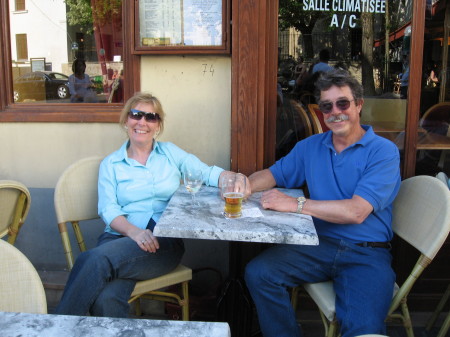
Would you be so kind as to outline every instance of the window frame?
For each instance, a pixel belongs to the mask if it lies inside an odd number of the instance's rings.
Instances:
[[[137,0],[132,2],[135,21],[134,19],[133,53],[138,55],[153,54],[164,54],[168,55],[185,54],[230,54],[230,38],[229,40],[230,32],[230,6],[231,0],[222,0],[222,44],[219,46],[156,46],[148,47],[140,45],[140,33],[139,10],[139,0]]]
[[[13,95],[11,47],[10,26],[9,13],[10,15],[9,1],[2,1],[0,4],[0,43],[5,47],[0,49],[0,73],[4,74],[0,79],[0,122],[100,122],[117,123],[123,103],[105,103],[83,104],[59,103],[22,103],[18,104],[13,102]],[[133,41],[134,13],[131,6],[126,6],[127,1],[122,1],[122,13],[124,41],[123,49],[124,69],[125,78],[124,87],[124,100],[126,100],[136,92],[140,90],[140,58],[132,53],[132,43],[126,43],[126,41]]]

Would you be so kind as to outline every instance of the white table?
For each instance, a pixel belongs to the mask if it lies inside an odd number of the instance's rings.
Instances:
[[[5,337],[70,337],[75,336],[116,337],[120,336],[141,337],[165,337],[169,336],[184,337],[229,337],[231,336],[229,327],[227,323],[210,322],[197,322],[137,319],[97,317],[35,314],[0,312],[0,336]]]
[[[172,198],[154,230],[155,236],[200,239],[273,243],[297,244],[308,245],[318,245],[319,242],[312,218],[307,215],[279,212],[263,209],[259,204],[261,192],[252,194],[248,200],[243,203],[243,214],[252,210],[260,213],[262,217],[242,217],[234,219],[224,218],[223,213],[224,202],[220,196],[219,188],[203,186],[195,197],[201,206],[193,208],[191,204],[191,195],[181,185]],[[295,197],[301,196],[303,191],[292,189],[278,189],[281,191]]]

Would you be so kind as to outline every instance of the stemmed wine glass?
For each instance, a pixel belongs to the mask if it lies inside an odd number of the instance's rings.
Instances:
[[[184,184],[187,190],[191,195],[192,199],[192,205],[195,206],[199,206],[198,202],[196,200],[195,195],[200,189],[203,182],[202,178],[202,174],[201,170],[186,170],[184,173]]]

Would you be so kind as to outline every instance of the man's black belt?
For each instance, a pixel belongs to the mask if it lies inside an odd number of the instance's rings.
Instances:
[[[355,244],[362,247],[363,247],[384,248],[391,249],[392,247],[390,242],[364,242],[360,243]]]

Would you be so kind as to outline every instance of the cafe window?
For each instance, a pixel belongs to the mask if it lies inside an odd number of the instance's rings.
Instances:
[[[25,5],[25,0],[15,0],[15,10],[18,11],[22,11],[26,10]]]
[[[10,19],[11,36],[16,35],[16,51],[12,56],[13,97],[16,104],[29,103],[43,104],[54,103],[123,103],[123,83],[124,77],[123,60],[122,7],[121,1],[98,1],[94,2],[69,0],[47,1],[30,3],[26,13],[11,12]],[[39,68],[33,63],[33,59],[45,60]],[[16,0],[16,8],[20,3]],[[32,24],[39,21],[38,25]]]
[[[412,29],[412,9],[416,1],[382,1],[373,2],[302,1],[294,9],[291,2],[281,0],[279,11],[279,61],[278,74],[279,104],[277,114],[277,158],[285,155],[297,141],[326,128],[320,117],[313,94],[315,75],[311,73],[314,65],[319,62],[321,51],[326,51],[328,66],[348,69],[364,86],[364,104],[361,116],[361,122],[372,126],[377,134],[393,141],[399,148],[403,164],[405,147],[412,144],[405,144],[407,121],[419,120],[417,147],[417,174],[435,175],[439,170],[449,171],[450,167],[450,156],[446,156],[450,133],[448,77],[449,62],[448,57],[448,24],[448,1],[442,0],[428,1],[426,7],[425,33],[422,71],[419,78],[410,79],[410,67],[412,58],[421,59],[423,55],[412,55],[411,43],[415,33]],[[409,84],[412,80],[421,87],[421,95],[409,95]],[[430,114],[429,109],[438,104],[437,111]],[[412,103],[421,109],[408,109]],[[415,41],[420,40],[424,36],[416,36]]]

